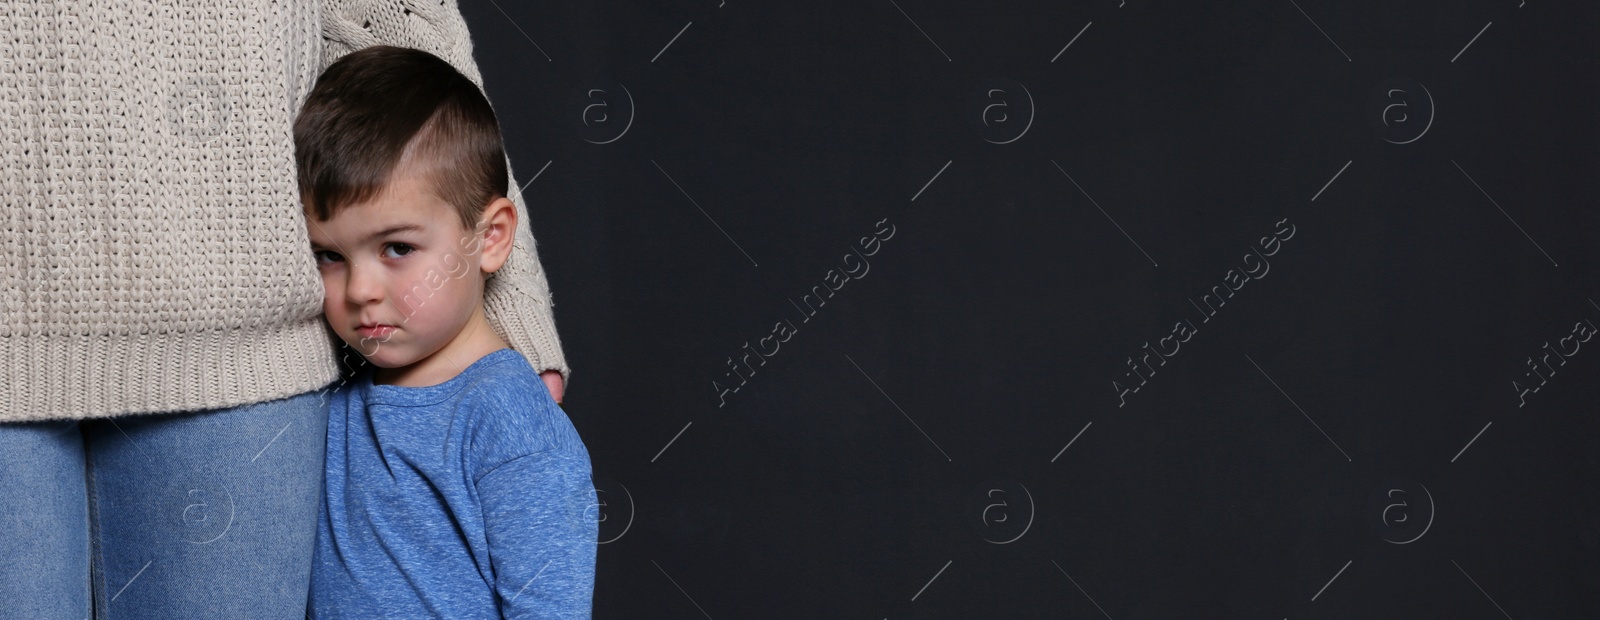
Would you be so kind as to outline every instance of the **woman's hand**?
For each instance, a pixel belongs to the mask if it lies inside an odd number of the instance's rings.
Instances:
[[[541,373],[541,377],[544,381],[552,397],[558,405],[561,404],[564,394],[564,382],[561,373],[555,370],[549,370]]]

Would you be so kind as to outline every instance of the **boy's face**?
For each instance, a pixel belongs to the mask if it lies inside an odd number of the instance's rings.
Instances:
[[[433,195],[425,176],[400,165],[393,173],[388,186],[371,200],[344,208],[328,220],[318,220],[307,212],[308,230],[325,289],[324,315],[338,336],[379,368],[401,368],[423,360],[446,346],[459,334],[482,302],[483,267],[492,273],[500,264],[485,265],[481,236],[462,228],[454,208]]]

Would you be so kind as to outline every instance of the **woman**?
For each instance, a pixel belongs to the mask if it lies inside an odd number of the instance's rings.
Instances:
[[[206,8],[49,1],[0,4],[0,152],[5,161],[0,187],[5,287],[0,299],[0,598],[6,618],[303,618],[325,447],[324,393],[341,383],[337,341],[320,316],[322,290],[297,198],[290,119],[321,69],[349,51],[381,43],[423,49],[450,61],[481,86],[466,26],[453,0],[415,4],[325,0],[324,4],[220,1]],[[552,305],[530,229],[522,227],[507,265],[488,284],[485,310],[501,337],[534,362],[558,402],[570,376],[553,323]],[[524,222],[527,212],[514,178],[507,190]]]

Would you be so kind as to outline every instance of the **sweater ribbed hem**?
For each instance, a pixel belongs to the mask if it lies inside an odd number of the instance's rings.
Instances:
[[[485,310],[488,321],[511,347],[524,355],[537,374],[549,370],[558,370],[563,378],[563,385],[570,386],[571,370],[566,361],[558,335],[544,327],[554,325],[552,304],[531,295],[519,294],[516,287],[490,279],[485,291]]]
[[[224,331],[106,336],[0,336],[0,422],[102,418],[127,415],[218,409],[274,400],[328,387],[340,378],[335,344],[321,314],[289,325]]]
[[[571,386],[571,370],[565,358],[554,321],[553,309],[554,301],[537,254],[537,246],[531,226],[521,223],[529,221],[529,210],[511,167],[511,162],[507,159],[508,175],[511,180],[508,186],[508,195],[514,203],[519,223],[513,239],[513,250],[506,263],[486,284],[484,302],[486,317],[501,338],[524,356],[539,375],[548,370],[560,371],[565,386]]]

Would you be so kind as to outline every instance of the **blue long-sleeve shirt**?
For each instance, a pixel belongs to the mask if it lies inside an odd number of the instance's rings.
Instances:
[[[524,356],[505,347],[478,360],[453,379],[430,387],[373,385],[371,368],[330,397],[325,482],[308,604],[313,619],[372,618],[590,618],[599,520],[588,453],[576,430]]]

